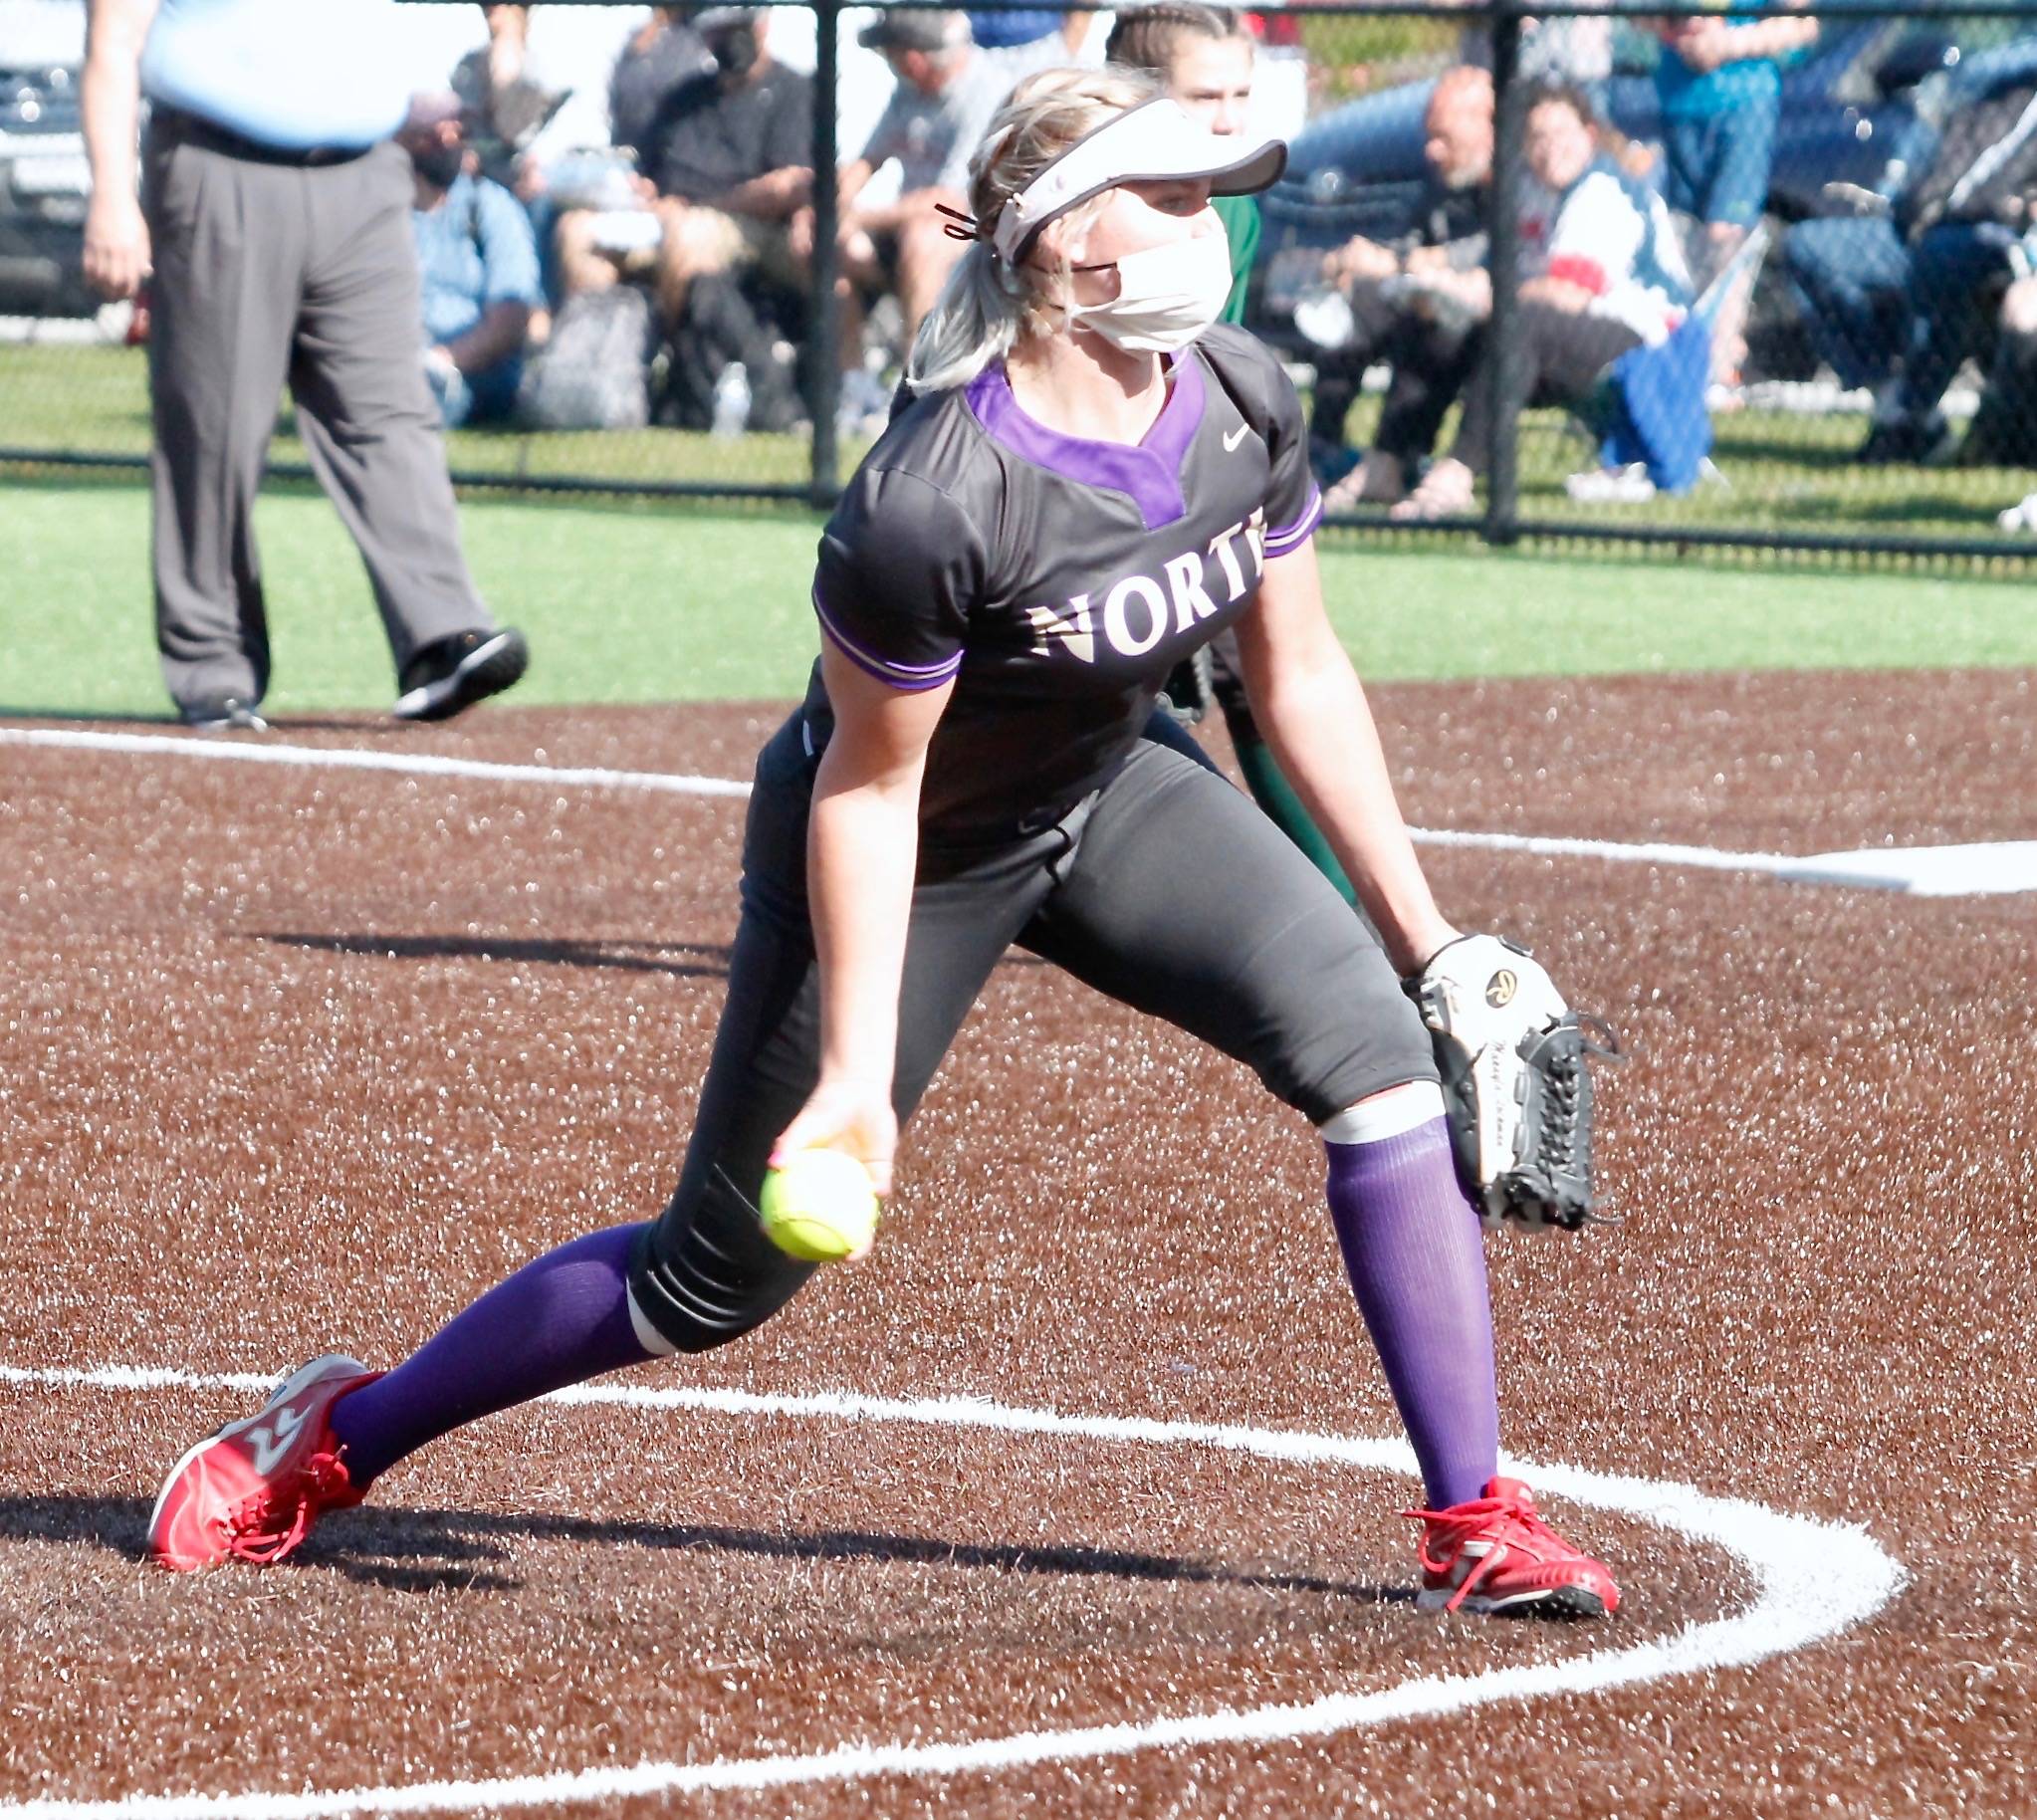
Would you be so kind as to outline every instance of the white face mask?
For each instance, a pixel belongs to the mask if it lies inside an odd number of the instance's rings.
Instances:
[[[1091,330],[1128,351],[1165,353],[1177,351],[1194,341],[1223,312],[1234,282],[1228,236],[1214,231],[1128,254],[1115,262],[1120,282],[1119,296],[1104,303],[1070,306],[1069,320]]]

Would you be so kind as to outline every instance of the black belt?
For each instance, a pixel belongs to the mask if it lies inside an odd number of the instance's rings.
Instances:
[[[267,164],[301,168],[317,168],[352,162],[373,148],[372,144],[359,146],[324,146],[296,149],[273,146],[241,135],[182,110],[158,107],[152,111],[151,124],[167,130],[172,137],[230,157]]]

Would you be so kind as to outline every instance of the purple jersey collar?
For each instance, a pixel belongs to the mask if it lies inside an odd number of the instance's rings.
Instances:
[[[972,412],[988,434],[1026,461],[1077,482],[1122,493],[1132,500],[1149,532],[1187,517],[1180,473],[1206,408],[1206,381],[1202,362],[1190,349],[1174,360],[1171,393],[1143,441],[1136,446],[1072,437],[1054,430],[1027,415],[1016,400],[1003,362],[994,363],[970,382],[965,395]]]

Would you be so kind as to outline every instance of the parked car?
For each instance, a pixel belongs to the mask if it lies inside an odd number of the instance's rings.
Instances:
[[[91,183],[81,125],[79,96],[84,56],[86,8],[83,0],[0,0],[0,315],[91,316],[100,304],[83,279],[83,232]]]
[[[2037,37],[2007,38],[2014,24],[1945,12],[1942,17],[1849,17],[1845,0],[1819,0],[1819,40],[1783,71],[1783,99],[1767,212],[1786,223],[1824,212],[1827,187],[1838,183],[1894,195],[1934,153],[1938,123],[1962,103],[2037,71]],[[1359,99],[1316,119],[1293,140],[1286,175],[1263,199],[1258,327],[1275,341],[1295,341],[1290,317],[1295,291],[1312,276],[1319,252],[1358,234],[1387,241],[1411,230],[1425,182],[1422,121],[1435,83],[1424,80]],[[1607,112],[1616,129],[1635,141],[1659,143],[1662,131],[1653,69],[1662,49],[1655,37],[1622,21],[1616,28],[1614,73],[1607,90]],[[1750,340],[1774,343],[1779,338],[1757,332],[1782,310],[1771,267]],[[1792,350],[1772,346],[1764,370],[1796,363]]]

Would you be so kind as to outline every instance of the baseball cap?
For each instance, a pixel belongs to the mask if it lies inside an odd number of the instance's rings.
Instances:
[[[1171,99],[1161,98],[1135,106],[1091,130],[1006,203],[992,229],[992,244],[1008,264],[1018,265],[1044,225],[1102,191],[1130,182],[1207,178],[1214,194],[1245,194],[1268,187],[1284,171],[1288,149],[1281,138],[1265,138],[1241,149],[1236,137],[1219,137],[1195,121]]]
[[[939,52],[967,41],[970,35],[965,14],[927,7],[887,6],[858,35],[858,42],[864,49]]]
[[[458,92],[449,89],[417,92],[410,97],[402,129],[408,132],[425,131],[447,121],[464,119],[468,111],[466,102]]]

